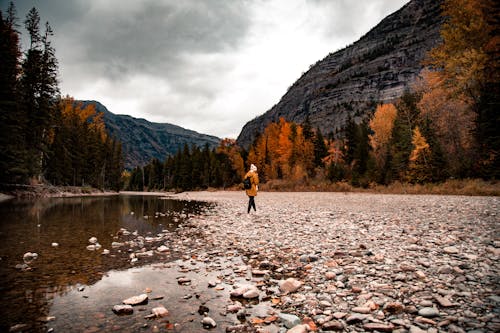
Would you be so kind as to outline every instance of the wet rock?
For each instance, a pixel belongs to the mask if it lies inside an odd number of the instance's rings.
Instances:
[[[21,332],[26,330],[30,327],[26,324],[20,323],[22,324],[17,324],[10,327],[9,332]]]
[[[191,283],[191,279],[186,277],[181,277],[177,279],[178,284],[185,285],[189,284]]]
[[[59,245],[59,243],[54,242],[50,244],[52,245],[50,246],[54,247],[58,247]]]
[[[131,297],[126,299],[122,301],[123,304],[132,305],[137,305],[146,304],[148,300],[148,295],[146,294],[142,294],[140,295]]]
[[[290,328],[291,328],[300,324],[300,318],[294,315],[290,314],[283,313],[279,313],[278,316],[281,321],[285,327]]]
[[[209,310],[210,312],[209,308],[203,305],[200,305],[198,311],[199,314],[201,315],[208,314]]]
[[[234,304],[231,304],[227,306],[227,312],[232,313],[236,313],[242,309],[243,309],[243,305],[239,302],[235,302]]]
[[[167,316],[169,313],[169,312],[165,307],[161,306],[157,307],[156,307],[151,310],[153,315],[154,315],[159,318]]]
[[[122,315],[129,315],[133,313],[133,307],[130,305],[116,305],[114,306],[113,306],[112,310],[115,314]]]
[[[259,297],[257,296],[259,295],[255,296],[255,293],[259,293],[257,287],[253,285],[248,284],[246,285],[236,285],[236,289],[235,289],[229,294],[233,297],[245,297],[245,293],[248,296],[245,298],[254,298],[249,296]]]
[[[19,270],[26,271],[30,270],[31,268],[28,264],[24,263],[22,264],[18,264],[14,267]]]
[[[217,324],[214,319],[213,319],[210,317],[204,317],[202,321],[202,324],[204,328],[209,328],[207,329],[214,328],[218,325]]]
[[[36,253],[28,252],[23,255],[23,260],[27,263],[31,262],[32,261],[37,259],[38,258],[38,254]]]
[[[89,238],[88,242],[92,244],[96,244],[98,240],[96,237],[92,237],[90,238]]]

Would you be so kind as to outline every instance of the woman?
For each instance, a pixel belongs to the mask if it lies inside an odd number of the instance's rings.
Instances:
[[[251,164],[250,169],[246,174],[244,178],[244,179],[249,178],[251,185],[250,189],[246,189],[246,194],[248,195],[249,199],[248,208],[247,213],[250,213],[252,206],[255,212],[256,208],[254,198],[257,195],[259,180],[257,172],[257,167],[253,164]]]

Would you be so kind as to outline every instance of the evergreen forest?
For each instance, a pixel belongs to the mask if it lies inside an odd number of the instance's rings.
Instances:
[[[176,154],[124,172],[121,143],[107,133],[103,117],[92,104],[84,106],[68,96],[61,96],[58,85],[58,64],[51,41],[53,32],[48,22],[41,27],[39,15],[35,7],[27,14],[23,24],[29,35],[29,48],[20,50],[20,26],[13,3],[5,13],[0,12],[0,171],[0,184],[34,184],[47,183],[55,185],[90,186],[102,189],[157,190],[190,190],[212,188],[226,188],[239,185],[250,164],[257,165],[261,183],[283,181],[302,185],[339,182],[347,182],[354,186],[368,187],[374,184],[386,185],[396,182],[424,184],[452,179],[479,178],[490,180],[498,180],[500,169],[499,105],[500,87],[500,49],[498,16],[488,14],[499,10],[494,3],[475,0],[444,0],[443,13],[446,19],[441,31],[442,43],[428,53],[422,75],[398,100],[391,103],[375,103],[368,119],[348,118],[341,133],[324,136],[319,129],[312,127],[308,119],[299,124],[282,119],[268,125],[247,149],[240,148],[234,139],[223,139],[217,148],[186,146],[180,147]]]
[[[189,189],[226,186],[240,183],[246,169],[252,163],[258,167],[261,182],[284,181],[302,185],[330,182],[347,182],[354,186],[368,187],[373,184],[387,185],[396,182],[419,184],[466,178],[498,179],[500,170],[500,111],[499,28],[498,16],[489,14],[497,11],[495,3],[470,0],[450,1],[443,1],[443,15],[447,18],[441,29],[442,43],[427,54],[426,67],[418,81],[393,103],[376,105],[370,118],[362,120],[347,119],[342,135],[324,137],[320,130],[311,128],[308,119],[302,124],[287,122],[282,118],[276,123],[269,124],[246,151],[236,145],[235,140],[225,139],[216,151],[200,153],[199,149],[186,147],[175,156],[169,158],[162,164],[156,160],[144,167],[132,171],[129,188]],[[219,166],[226,167],[225,171],[218,170]]]
[[[4,187],[13,184],[36,184],[49,183],[54,185],[89,186],[101,189],[120,190],[123,161],[120,142],[107,135],[101,115],[96,112],[93,106],[84,108],[68,96],[62,98],[58,85],[58,62],[51,41],[54,33],[48,22],[41,26],[41,17],[35,7],[30,10],[23,23],[29,35],[29,47],[25,50],[20,50],[20,24],[16,14],[15,6],[12,2],[5,13],[0,11],[0,182]]]

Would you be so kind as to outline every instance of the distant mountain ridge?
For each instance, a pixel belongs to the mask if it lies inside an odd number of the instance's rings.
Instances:
[[[280,117],[301,124],[308,118],[312,126],[321,130],[324,135],[332,134],[338,136],[349,117],[359,120],[370,115],[378,103],[394,101],[415,81],[423,67],[422,63],[427,52],[440,42],[440,28],[443,21],[441,14],[441,0],[412,0],[396,12],[388,16],[355,43],[339,51],[330,54],[312,66],[292,85],[278,103],[265,113],[246,123],[236,140],[241,147],[247,148],[269,123],[278,121]]]
[[[94,104],[97,111],[103,113],[106,127],[110,134],[115,137],[122,143],[122,147],[125,159],[125,167],[129,169],[147,164],[151,159],[156,158],[162,161],[169,155],[174,155],[178,150],[183,148],[185,144],[203,147],[208,144],[210,148],[216,147],[222,139],[214,136],[203,134],[168,123],[155,123],[125,115],[117,115],[111,112],[103,105],[96,101],[76,101],[83,103],[83,107],[89,104]]]

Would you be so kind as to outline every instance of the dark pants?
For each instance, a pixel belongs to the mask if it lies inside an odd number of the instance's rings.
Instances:
[[[254,196],[249,196],[248,210],[248,214],[253,206],[254,211],[256,211],[255,201],[254,200]]]

